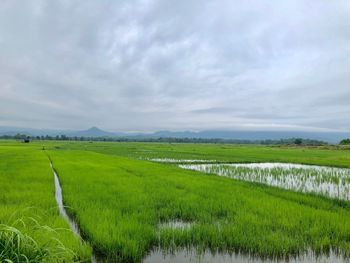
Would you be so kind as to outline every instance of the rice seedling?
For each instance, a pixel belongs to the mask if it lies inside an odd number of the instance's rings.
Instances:
[[[250,164],[182,164],[178,166],[185,169],[195,170],[206,173],[219,175],[241,180],[261,183],[269,185],[302,192],[313,193],[335,198],[346,200],[350,200],[350,169],[304,165],[275,163],[254,163]]]

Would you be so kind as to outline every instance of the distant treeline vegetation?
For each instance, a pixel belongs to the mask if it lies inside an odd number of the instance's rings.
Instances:
[[[199,143],[234,144],[251,144],[274,145],[308,145],[312,146],[323,145],[327,145],[328,143],[323,141],[317,140],[298,138],[293,138],[274,140],[250,140],[228,139],[213,138],[209,139],[203,138],[185,138],[163,137],[153,138],[155,137],[88,137],[79,137],[75,136],[71,137],[64,135],[51,136],[47,135],[43,136],[29,136],[25,134],[17,134],[15,135],[6,135],[0,136],[0,139],[4,139],[27,140],[47,140],[70,141],[100,141],[123,142],[158,142],[181,143]],[[346,144],[346,142],[350,143],[348,138],[348,140],[343,140],[341,144]]]
[[[349,139],[345,139],[340,142],[341,145],[350,145],[350,137]]]

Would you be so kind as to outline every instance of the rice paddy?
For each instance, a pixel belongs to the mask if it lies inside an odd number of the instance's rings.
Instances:
[[[12,252],[32,258],[32,262],[101,262],[273,262],[288,260],[292,262],[347,262],[350,256],[350,204],[342,187],[349,187],[350,151],[340,149],[322,149],[219,145],[128,143],[89,143],[43,142],[46,150],[38,142],[27,145],[7,141],[0,143],[0,180],[2,189],[0,215],[0,250],[8,257]],[[12,237],[6,232],[9,226],[16,226],[27,245],[18,253],[12,245],[7,245],[5,250],[3,244],[15,244]],[[35,224],[11,224],[9,217],[14,222],[22,218],[21,208],[30,212],[28,218],[40,215]],[[338,185],[340,190],[333,195],[316,190],[323,184]],[[45,212],[39,213],[30,208],[34,206]],[[313,191],[307,191],[310,184],[314,182]],[[293,179],[290,189],[284,185]],[[78,229],[75,234],[69,227]],[[50,168],[50,160],[55,172]],[[306,163],[313,166],[295,164]],[[266,177],[267,182],[259,181]],[[274,181],[277,185],[267,184]]]
[[[256,182],[291,190],[302,192],[313,193],[344,200],[350,200],[350,169],[305,165],[277,163],[252,163],[250,164],[183,164],[178,166],[182,168],[194,170],[206,173],[219,175],[241,180]]]
[[[82,243],[74,236],[65,220],[60,217],[54,196],[54,183],[47,156],[42,152],[30,147],[25,147],[1,145],[0,150],[0,184],[1,188],[0,197],[0,262],[88,262],[91,255],[91,250],[86,244]]]

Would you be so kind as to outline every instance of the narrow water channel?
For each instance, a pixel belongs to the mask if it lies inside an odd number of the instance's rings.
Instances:
[[[73,232],[82,240],[81,233],[79,228],[77,224],[67,213],[65,207],[63,203],[62,190],[59,180],[59,179],[52,165],[52,163],[50,163],[54,176],[55,190],[55,195],[56,201],[58,205],[60,213],[61,216],[66,219],[66,220],[69,224]]]
[[[56,172],[53,167],[52,162],[50,162],[50,165],[53,172],[54,177],[55,191],[55,198],[58,205],[60,214],[69,224],[71,229],[79,238],[82,243],[83,239],[84,238],[82,238],[80,229],[78,225],[74,220],[73,218],[69,216],[63,203],[63,199],[62,190],[59,179]],[[98,263],[94,251],[92,251],[92,255],[91,260],[92,263]]]

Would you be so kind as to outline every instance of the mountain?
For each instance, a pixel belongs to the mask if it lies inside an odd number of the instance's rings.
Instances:
[[[86,137],[112,137],[118,136],[122,135],[118,133],[109,132],[102,130],[96,127],[91,127],[90,129],[79,131],[70,132],[65,135],[69,136]]]

